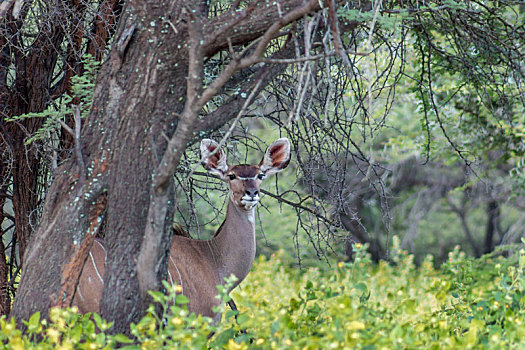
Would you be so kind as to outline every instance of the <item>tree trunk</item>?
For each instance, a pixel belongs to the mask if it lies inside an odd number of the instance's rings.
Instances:
[[[74,71],[72,67],[77,66],[82,36],[80,23],[85,11],[84,3],[79,1],[69,2],[52,1],[38,4],[29,1],[24,3],[16,19],[9,10],[1,20],[0,29],[0,111],[2,115],[1,131],[2,135],[2,163],[5,167],[2,171],[1,183],[7,187],[12,186],[13,196],[8,199],[6,190],[0,193],[0,203],[10,199],[13,205],[16,242],[21,266],[34,226],[38,221],[39,212],[38,208],[46,178],[42,159],[34,144],[26,146],[26,140],[42,126],[43,118],[33,118],[16,122],[6,122],[4,118],[35,112],[42,112],[49,104],[51,95],[59,96],[70,88],[70,82]],[[68,68],[60,82],[52,86],[61,48],[67,44],[68,50],[66,59]],[[31,22],[31,27],[39,28],[39,32],[30,38],[25,37],[26,32],[22,30],[26,21]],[[37,19],[34,14],[28,15],[30,6],[38,6],[40,12]],[[74,39],[68,42],[65,33],[69,28]],[[17,254],[13,252],[9,264],[15,264]],[[3,307],[0,313],[6,314],[10,308]],[[72,18],[70,13],[75,13],[78,17]],[[1,273],[5,272],[2,265],[0,266]],[[32,45],[25,45],[29,40]],[[11,171],[4,171],[7,167]]]
[[[99,75],[91,114],[83,127],[82,142],[82,161],[72,158],[56,171],[54,183],[49,191],[42,219],[35,237],[26,255],[27,260],[12,314],[17,320],[26,319],[36,310],[42,310],[44,314],[51,305],[66,305],[72,296],[70,292],[60,296],[61,287],[81,272],[82,258],[84,234],[90,230],[94,233],[105,210],[94,208],[93,203],[97,203],[107,192],[106,237],[108,253],[106,286],[102,306],[102,313],[109,321],[115,321],[115,331],[127,331],[130,321],[136,320],[141,311],[141,296],[137,294],[136,268],[133,257],[138,253],[144,230],[150,194],[151,175],[158,156],[165,149],[164,137],[173,133],[184,92],[186,69],[184,50],[174,52],[166,49],[166,40],[183,43],[183,38],[174,39],[172,30],[166,31],[159,19],[166,13],[165,7],[152,5],[145,13],[129,5],[124,12],[112,53]],[[180,14],[180,7],[172,6],[169,13],[177,19]],[[34,286],[49,286],[49,296]]]
[[[495,235],[499,233],[499,226],[500,210],[498,202],[491,198],[487,204],[487,221],[485,238],[484,249],[484,254],[489,253],[493,251],[495,246],[494,239]]]

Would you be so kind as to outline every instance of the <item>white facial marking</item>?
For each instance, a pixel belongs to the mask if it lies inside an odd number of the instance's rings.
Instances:
[[[237,179],[245,181],[248,180],[256,180],[258,175],[256,175],[252,177],[237,177]]]
[[[252,209],[257,205],[259,201],[259,197],[257,195],[252,201],[251,197],[247,197],[250,199],[245,199],[244,196],[241,202],[247,209]]]
[[[257,193],[256,195],[252,197],[252,196],[246,194],[241,198],[241,202],[245,207],[247,209],[252,209],[259,203],[260,199],[259,195]]]
[[[260,201],[260,197],[257,193],[253,198],[250,194],[245,194],[240,198],[239,202],[236,202],[234,192],[230,187],[229,196],[233,203],[238,203],[243,206],[244,209],[249,211],[255,207]],[[262,173],[258,173],[251,177],[247,177],[239,176],[233,172],[226,175],[227,177],[232,176],[231,180],[248,181],[259,181],[259,182],[263,180],[266,175]]]

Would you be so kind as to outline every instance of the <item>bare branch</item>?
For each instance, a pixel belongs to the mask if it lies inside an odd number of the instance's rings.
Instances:
[[[294,9],[281,18],[268,28],[264,34],[259,40],[255,50],[247,57],[237,60],[232,61],[220,74],[206,89],[203,93],[197,104],[199,110],[220,90],[237,70],[250,66],[256,63],[261,59],[268,44],[279,30],[285,26],[307,14],[311,13],[318,8],[319,2],[314,0],[310,0],[309,2],[302,6]]]
[[[6,0],[0,4],[0,17],[4,17],[8,11],[12,9],[12,16],[16,19],[17,19],[21,9],[23,2],[23,0]]]
[[[300,63],[310,61],[315,61],[340,54],[334,50],[315,55],[298,57],[289,59],[284,59],[262,58],[258,62],[270,63],[289,64]],[[364,57],[368,56],[372,53],[362,52],[356,52],[352,50],[344,50],[343,52],[347,54],[352,55]]]

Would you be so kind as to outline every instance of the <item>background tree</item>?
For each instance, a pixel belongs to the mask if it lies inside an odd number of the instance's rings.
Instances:
[[[53,142],[46,143],[47,149],[36,143],[26,144],[27,140],[42,126],[45,118],[34,118],[7,123],[7,118],[29,113],[41,112],[48,107],[59,105],[63,95],[74,97],[71,90],[73,76],[83,72],[82,55],[88,53],[101,60],[123,3],[115,0],[95,2],[85,1],[3,1],[1,10],[2,18],[0,26],[0,91],[1,137],[0,153],[2,158],[0,201],[2,208],[7,201],[12,208],[12,214],[3,212],[2,217],[10,221],[12,225],[4,225],[2,232],[3,241],[7,238],[10,258],[7,263],[3,258],[0,263],[0,314],[7,314],[10,309],[10,295],[17,272],[21,268],[28,241],[39,219],[44,192],[52,166],[51,162],[43,161],[54,158],[55,164],[69,157],[67,151],[71,148],[72,138],[68,133],[59,131]],[[2,243],[0,247],[0,254],[6,256],[6,246]],[[73,126],[72,117],[63,121],[69,126]],[[48,158],[49,152],[55,156]]]

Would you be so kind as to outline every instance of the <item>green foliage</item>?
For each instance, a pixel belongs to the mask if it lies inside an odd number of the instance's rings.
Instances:
[[[124,349],[159,349],[163,348],[198,349],[205,348],[208,341],[207,335],[214,331],[211,319],[198,315],[188,313],[186,305],[190,301],[183,295],[176,293],[181,291],[177,286],[173,287],[164,281],[164,286],[167,291],[168,295],[158,292],[149,292],[155,302],[161,305],[161,312],[159,315],[153,306],[148,307],[148,314],[137,323],[131,325],[131,333],[136,339],[140,346],[135,344],[124,347]],[[121,342],[126,342],[133,343],[133,340],[126,338],[120,334]]]
[[[442,261],[453,246],[459,243],[469,253],[474,252],[473,245],[483,246],[486,229],[479,223],[488,222],[485,196],[468,196],[470,191],[486,184],[499,200],[501,211],[499,233],[503,234],[521,217],[521,210],[515,207],[514,200],[523,195],[525,188],[524,103],[521,83],[523,71],[512,69],[515,51],[501,48],[523,48],[523,24],[525,11],[514,2],[470,2],[437,0],[426,2],[406,2],[375,13],[373,9],[363,14],[341,7],[341,14],[345,19],[370,22],[377,14],[375,26],[389,41],[389,45],[381,46],[382,36],[368,36],[357,47],[357,52],[369,52],[372,46],[375,51],[353,63],[359,72],[378,79],[374,86],[373,79],[363,79],[359,89],[349,87],[346,91],[345,109],[358,105],[361,91],[378,91],[367,107],[371,127],[381,123],[383,129],[360,138],[361,130],[352,130],[352,140],[360,145],[370,159],[392,169],[393,178],[405,159],[417,156],[420,163],[443,164],[444,174],[447,168],[461,170],[464,164],[470,164],[467,182],[445,193],[442,198],[458,204],[460,198],[466,198],[466,222],[472,230],[472,239],[467,239],[458,215],[451,211],[447,201],[436,201],[425,209],[418,209],[418,200],[432,191],[430,186],[410,186],[389,198],[390,232],[403,236],[417,221],[419,235],[407,245],[420,263],[429,250],[433,252],[437,261]],[[374,224],[382,221],[381,212],[368,222],[364,213],[358,213],[371,236],[387,241],[386,232]],[[402,59],[393,59],[391,49],[402,47]],[[392,29],[384,18],[397,19],[401,26]],[[396,74],[379,76],[390,65]],[[422,215],[413,221],[406,215],[418,212]],[[395,86],[395,91],[387,89],[379,90],[376,86]],[[382,103],[395,94],[392,104]],[[374,203],[366,202],[368,210]]]
[[[492,254],[477,260],[469,258],[457,248],[449,254],[449,260],[439,269],[435,269],[430,256],[417,268],[413,261],[414,257],[399,249],[399,241],[395,239],[391,255],[392,265],[382,261],[379,265],[371,264],[364,245],[354,245],[356,260],[352,263],[340,263],[324,270],[316,268],[301,271],[289,268],[281,253],[269,259],[262,256],[256,262],[253,270],[241,287],[236,289],[233,296],[241,311],[235,320],[236,312],[221,309],[224,319],[215,327],[209,318],[188,314],[184,307],[188,300],[176,294],[177,289],[165,284],[168,294],[152,293],[153,298],[162,306],[159,316],[152,307],[141,321],[131,327],[135,342],[123,335],[110,336],[104,334],[110,326],[98,317],[81,316],[71,311],[52,309],[49,322],[42,320],[37,312],[27,323],[28,333],[23,335],[15,327],[13,321],[0,320],[0,340],[5,348],[19,349],[26,348],[112,348],[125,345],[126,349],[154,349],[167,348],[200,349],[316,349],[325,348],[344,349],[361,348],[365,349],[398,348],[416,349],[467,348],[494,349],[521,348],[525,334],[525,249],[507,259]],[[224,301],[229,300],[223,287],[220,294]],[[175,298],[175,305],[168,305]]]
[[[82,315],[78,314],[74,308],[71,310],[63,310],[58,308],[54,308],[50,310],[49,320],[41,319],[39,312],[35,313],[28,321],[24,322],[27,327],[27,331],[24,335],[16,327],[13,319],[7,321],[4,316],[0,321],[0,341],[3,345],[3,348],[12,349],[25,349],[29,348],[48,349],[71,349],[75,348],[90,349],[114,348],[118,337],[107,336],[104,332],[110,328],[111,324],[101,319],[97,314],[90,318],[90,314]]]
[[[87,55],[83,58],[84,72],[82,75],[76,75],[71,78],[72,85],[71,90],[71,95],[65,94],[58,104],[53,103],[49,105],[47,109],[39,113],[30,113],[5,119],[10,122],[17,121],[21,121],[33,118],[45,118],[41,128],[38,130],[26,140],[26,145],[36,141],[47,141],[54,139],[49,135],[57,134],[61,127],[61,122],[65,122],[67,117],[71,117],[75,113],[75,108],[79,108],[81,119],[87,116],[91,108],[96,77],[101,63],[97,61],[91,56]]]
[[[465,2],[461,7],[455,6],[453,10],[440,13],[441,19],[437,20],[431,11],[418,14],[419,25],[413,31],[417,56],[417,61],[421,62],[418,71],[419,81],[413,84],[413,90],[420,95],[420,107],[425,116],[422,128],[424,133],[435,135],[442,132],[446,138],[445,144],[452,145],[454,155],[459,154],[467,161],[471,162],[477,159],[487,160],[487,153],[494,151],[502,153],[498,160],[489,159],[490,166],[495,167],[502,163],[508,162],[516,164],[513,173],[517,180],[523,182],[523,173],[520,163],[525,155],[525,149],[522,142],[524,126],[523,114],[524,110],[523,100],[518,98],[523,93],[520,84],[523,72],[508,67],[513,67],[516,52],[501,47],[521,47],[523,43],[523,27],[524,13],[518,9],[516,4],[511,2],[490,2],[489,6]],[[457,24],[457,18],[462,18],[467,25],[463,27]],[[509,28],[514,26],[516,34],[509,35]],[[474,17],[476,22],[465,18],[466,14]],[[454,1],[449,1],[444,4],[449,8]],[[480,34],[490,31],[490,38]],[[439,154],[442,148],[438,147],[433,154]]]

